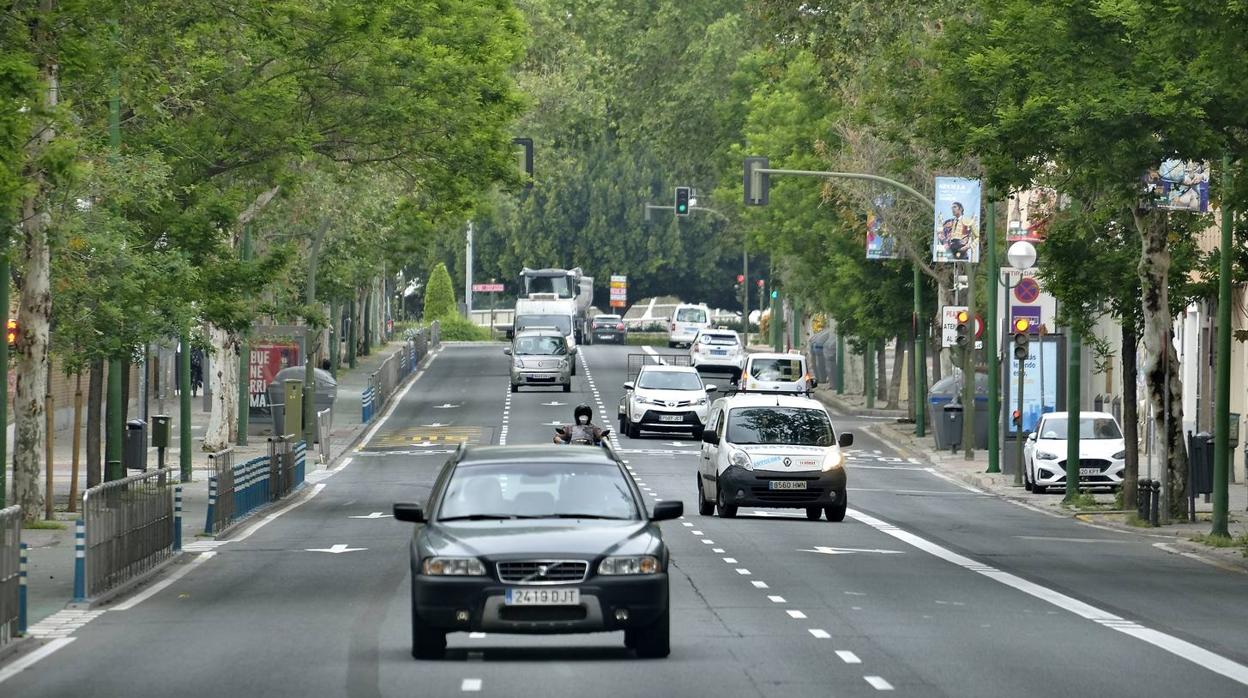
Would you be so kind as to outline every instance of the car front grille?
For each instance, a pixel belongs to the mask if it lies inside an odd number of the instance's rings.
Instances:
[[[771,503],[793,503],[814,502],[822,497],[825,489],[817,487],[809,487],[804,490],[770,490],[767,485],[751,487],[751,495],[754,500]]]
[[[587,617],[587,609],[583,604],[576,606],[505,606],[499,609],[499,616],[503,621],[522,622],[571,622],[583,620]]]
[[[658,425],[668,424],[670,425],[693,424],[697,423],[697,416],[692,412],[675,413],[667,412],[659,412],[651,410],[647,410],[643,416],[642,421],[648,424],[652,423]],[[670,416],[674,414],[681,416],[681,421],[677,422],[662,420],[661,415]]]
[[[584,581],[588,573],[588,562],[581,560],[524,560],[522,561],[506,561],[497,563],[496,568],[500,581],[508,583],[537,585],[548,584],[576,583]]]

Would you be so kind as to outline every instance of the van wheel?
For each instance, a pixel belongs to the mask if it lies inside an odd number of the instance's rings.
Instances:
[[[697,476],[698,508],[699,514],[703,516],[709,516],[713,514],[715,510],[715,503],[707,500],[704,493],[703,477],[699,474]]]
[[[719,517],[724,518],[734,518],[737,514],[739,508],[735,505],[727,505],[723,487],[717,487],[717,500],[716,504]]]
[[[824,513],[828,521],[835,522],[843,522],[845,518],[847,510],[847,493],[843,490],[838,493],[839,503],[824,508]]]

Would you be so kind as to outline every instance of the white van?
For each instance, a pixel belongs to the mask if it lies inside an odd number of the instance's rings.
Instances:
[[[739,386],[742,391],[797,394],[805,394],[815,387],[815,382],[808,372],[805,356],[799,353],[752,353],[747,355]]]
[[[711,327],[711,314],[709,308],[704,304],[679,304],[673,313],[669,326],[669,335],[668,344],[669,348],[680,346],[690,346],[700,330]]]
[[[576,341],[576,307],[574,299],[560,299],[554,294],[533,294],[528,298],[517,299],[512,332],[517,333],[529,329],[555,329],[564,335],[572,365],[572,375],[576,375],[577,346]]]

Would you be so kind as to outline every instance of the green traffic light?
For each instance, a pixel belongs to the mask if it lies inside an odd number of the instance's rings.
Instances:
[[[769,296],[773,299],[777,298],[777,294],[778,295],[776,290],[772,290]]]

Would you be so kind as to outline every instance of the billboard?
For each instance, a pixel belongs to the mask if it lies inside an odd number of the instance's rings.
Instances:
[[[624,308],[627,304],[627,277],[623,275],[612,275],[610,278],[610,307],[615,308]]]
[[[1022,427],[1025,432],[1033,431],[1042,413],[1057,411],[1059,398],[1058,389],[1059,382],[1058,369],[1059,347],[1055,337],[1045,341],[1040,337],[1030,339],[1028,358],[1023,362],[1024,366],[1022,390]],[[1017,389],[1020,362],[1011,358],[1008,362],[1009,366],[1008,389],[1011,393]],[[1006,407],[1007,414],[1017,408],[1017,395],[1009,395]],[[1012,423],[1009,431],[1013,433]]]
[[[867,214],[866,256],[867,260],[894,259],[899,257],[896,238],[892,234],[887,221],[888,214],[893,202],[892,194],[885,194],[874,198],[872,207]]]
[[[1145,204],[1160,209],[1205,213],[1209,211],[1210,166],[1208,162],[1176,159],[1170,159],[1162,162],[1158,168],[1149,170],[1144,177],[1144,194]]]
[[[248,369],[249,416],[266,416],[270,414],[268,387],[279,371],[290,366],[301,365],[300,346],[297,342],[272,342],[251,345]]]
[[[935,182],[935,222],[932,246],[932,258],[935,263],[963,262],[978,263],[980,242],[979,221],[980,212],[981,186],[980,180],[954,177],[936,177]]]

